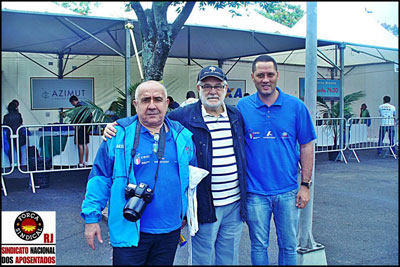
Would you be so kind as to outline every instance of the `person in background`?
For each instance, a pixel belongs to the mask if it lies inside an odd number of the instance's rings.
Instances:
[[[278,265],[297,265],[297,236],[299,217],[299,209],[305,208],[310,199],[311,178],[313,166],[314,147],[313,140],[317,138],[309,111],[303,102],[297,98],[283,92],[277,85],[279,74],[276,61],[268,55],[262,55],[253,60],[251,77],[258,92],[239,100],[237,107],[243,117],[245,128],[245,136],[247,167],[247,194],[248,224],[251,243],[251,260],[253,265],[269,265],[268,252],[270,225],[272,214],[274,219],[279,250]],[[299,160],[301,165],[301,184],[298,183],[299,170],[298,166]]]
[[[368,112],[367,105],[364,103],[363,103],[360,108],[360,116],[361,118],[366,117],[370,117],[369,110]],[[365,119],[361,119],[360,123],[363,124],[368,124],[368,121],[370,124],[370,120]]]
[[[14,135],[17,133],[17,130],[23,123],[22,115],[20,113],[18,109],[18,104],[20,103],[16,100],[12,100],[7,106],[8,114],[4,115],[3,120],[3,124],[8,126],[11,128]],[[22,155],[21,151],[21,147],[25,145],[26,143],[26,137],[23,132],[24,131],[19,131],[19,137],[18,141],[19,145],[19,149],[20,161]],[[11,156],[12,151],[11,150],[11,133],[8,131],[6,131],[6,136],[8,143],[9,145],[10,143],[10,148],[8,152],[8,157],[11,164],[12,154]],[[16,149],[17,145],[16,139],[14,139],[14,149]]]
[[[19,109],[19,101],[15,99],[10,102],[12,103],[16,103],[14,104],[18,107],[16,108]]]
[[[189,104],[195,103],[199,100],[196,97],[194,92],[192,91],[188,91],[186,95],[186,100],[183,102],[182,102],[180,106],[183,107]]]
[[[90,127],[85,125],[81,126],[78,126],[76,131],[75,132],[75,144],[78,144],[79,161],[78,168],[82,168],[88,165],[88,160],[89,152],[88,145],[90,141],[90,137],[89,139],[90,133]],[[91,123],[92,119],[92,114],[90,114],[85,118],[87,119],[83,119],[85,115],[84,116],[85,111],[83,109],[75,118],[73,122],[71,123]],[[75,96],[71,96],[69,100],[70,103],[75,107],[86,106],[87,104],[83,102],[80,102],[78,98]],[[85,162],[84,164],[83,160],[85,154]]]
[[[120,118],[116,115],[116,112],[118,108],[118,101],[113,101],[110,106],[108,110],[106,110],[104,114],[112,121],[115,121]]]
[[[244,95],[244,97],[251,95],[250,94],[246,92]]]
[[[384,103],[379,106],[379,111],[380,117],[385,117],[381,119],[381,124],[379,130],[379,137],[378,142],[377,155],[380,156],[382,155],[382,148],[381,148],[386,132],[388,132],[391,148],[396,155],[396,148],[394,143],[395,133],[395,122],[396,110],[395,106],[391,105],[390,103],[391,99],[390,96],[384,96],[383,98],[383,102]]]
[[[228,86],[226,75],[221,69],[215,66],[209,66],[202,69],[198,74],[197,87],[200,97],[200,101],[185,106],[168,113],[168,118],[179,122],[193,133],[193,139],[196,149],[199,168],[206,169],[210,173],[197,185],[197,196],[198,206],[197,215],[200,229],[192,239],[191,258],[192,265],[239,265],[239,244],[243,227],[243,222],[247,219],[246,198],[246,165],[243,123],[242,116],[234,106],[225,105],[224,101]],[[108,123],[104,133],[103,139],[106,137],[111,138],[115,129]]]
[[[173,96],[168,96],[169,101],[168,110],[169,111],[171,111],[175,109],[180,107],[179,103],[175,102],[173,98],[171,97]]]
[[[98,222],[103,218],[101,212],[109,200],[108,215],[108,225],[110,241],[113,248],[113,265],[172,265],[180,238],[180,234],[188,204],[186,193],[189,183],[189,164],[193,166],[197,165],[194,145],[192,141],[192,133],[186,129],[179,123],[165,117],[168,105],[166,88],[160,83],[155,81],[145,81],[137,87],[133,103],[137,112],[137,116],[129,117],[118,120],[117,132],[116,136],[107,142],[102,142],[97,154],[88,180],[85,198],[82,204],[81,216],[85,219],[85,235],[88,245],[94,250],[94,239],[97,235],[98,242],[102,243],[101,230]],[[135,187],[133,194],[126,196],[125,189]],[[143,202],[148,203],[142,207]]]

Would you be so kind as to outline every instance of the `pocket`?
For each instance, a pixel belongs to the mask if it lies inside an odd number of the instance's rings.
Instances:
[[[298,189],[296,189],[298,188],[294,189],[285,193],[282,194],[282,197],[289,199],[291,198],[295,198],[297,197]]]
[[[253,206],[262,204],[262,200],[261,198],[266,196],[263,196],[258,194],[247,192],[246,199],[247,206],[248,205]]]

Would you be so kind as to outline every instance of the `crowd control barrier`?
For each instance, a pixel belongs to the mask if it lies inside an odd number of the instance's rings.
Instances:
[[[315,153],[319,153],[328,152],[333,154],[336,160],[340,159],[341,156],[346,164],[348,163],[344,154],[346,138],[346,120],[341,118],[328,118],[324,119],[316,119],[316,127],[317,140],[315,143]]]
[[[87,169],[91,168],[99,147],[103,141],[101,136],[107,123],[84,123],[80,124],[63,124],[41,125],[25,125],[21,126],[17,129],[18,135],[12,135],[12,139],[19,141],[10,142],[12,151],[16,151],[16,156],[13,156],[15,153],[11,153],[11,159],[7,156],[2,159],[2,182],[3,190],[6,196],[6,188],[3,176],[11,173],[16,166],[21,173],[26,173],[30,175],[30,183],[33,193],[37,192],[35,188],[48,186],[48,182],[49,172]],[[79,154],[78,141],[79,137],[83,143],[82,144],[84,166],[79,166]],[[7,126],[2,126],[3,131],[7,131]],[[19,149],[21,143],[25,149]],[[16,142],[16,148],[12,145]],[[84,156],[88,153],[88,159]],[[6,147],[2,143],[2,148]],[[3,148],[1,153],[5,153]],[[13,158],[21,159],[17,161]]]
[[[4,195],[7,196],[6,186],[3,177],[12,173],[16,166],[21,173],[28,173],[30,177],[30,185],[34,194],[39,182],[45,183],[49,172],[87,169],[91,168],[99,147],[103,141],[101,136],[107,123],[85,123],[83,124],[22,125],[17,130],[17,134],[13,134],[10,127],[2,125],[2,137],[1,141],[2,159],[2,187]],[[347,120],[339,118],[316,119],[316,127],[317,139],[315,143],[315,153],[333,153],[336,161],[341,158],[347,165],[347,160],[344,154],[344,150],[350,150],[359,163],[360,161],[356,151],[363,149],[385,149],[385,156],[390,153],[396,160],[395,147],[398,143],[398,118],[371,117],[367,118],[354,117]],[[83,134],[82,138],[84,142],[83,148],[85,162],[85,153],[88,152],[88,160],[84,166],[79,166],[79,151],[78,146],[75,142],[79,132]],[[46,187],[42,183],[41,187]]]
[[[2,152],[1,159],[1,164],[2,162],[1,171],[1,184],[4,195],[7,196],[7,192],[3,176],[10,174],[14,171],[14,164],[10,164],[12,165],[7,167],[8,166],[4,163],[6,158],[13,163],[16,156],[14,154],[15,151],[14,146],[14,142],[9,141],[14,137],[12,131],[12,130],[9,126],[3,125],[1,125],[2,134],[1,141],[1,154]]]
[[[384,154],[383,150],[381,155],[386,156],[389,152],[396,160],[395,146],[398,145],[398,118],[370,117],[367,118],[363,117],[356,117],[348,119],[347,124],[348,126],[346,136],[349,141],[346,145],[346,149],[350,150],[358,162],[360,162],[359,158],[356,152],[357,150],[368,149],[380,149],[387,148]]]

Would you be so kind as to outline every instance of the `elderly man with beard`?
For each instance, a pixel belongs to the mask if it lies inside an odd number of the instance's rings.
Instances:
[[[238,265],[239,245],[244,221],[247,219],[246,198],[246,165],[244,135],[244,123],[241,115],[235,107],[223,104],[228,87],[226,75],[221,69],[215,66],[209,66],[202,69],[198,75],[197,89],[200,96],[200,101],[175,110],[169,113],[168,117],[179,122],[193,133],[192,138],[196,147],[198,166],[209,171],[209,175],[200,182],[197,188],[199,230],[192,239],[192,265]],[[115,131],[111,124],[108,124],[104,135],[109,138],[114,135]]]

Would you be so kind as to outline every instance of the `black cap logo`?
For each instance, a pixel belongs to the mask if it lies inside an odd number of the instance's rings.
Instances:
[[[18,237],[26,241],[32,241],[36,239],[42,234],[43,230],[43,221],[42,219],[37,213],[29,211],[25,211],[18,216],[15,221],[14,226],[15,231]]]

